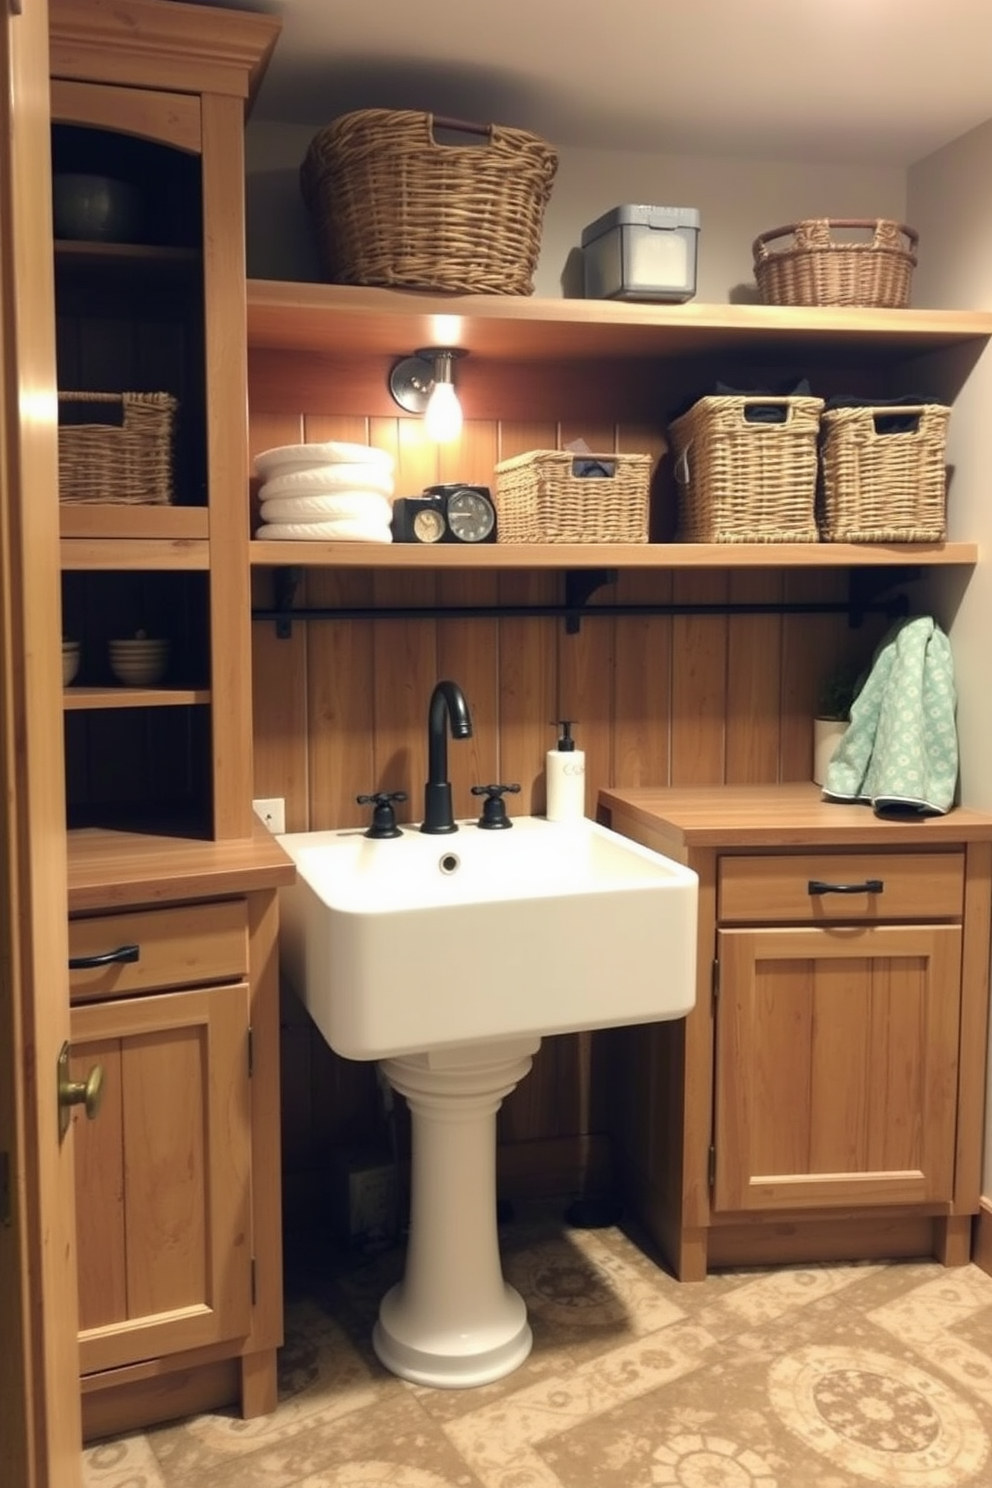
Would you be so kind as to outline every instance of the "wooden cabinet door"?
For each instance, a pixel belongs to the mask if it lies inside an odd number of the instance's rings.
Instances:
[[[104,1070],[103,1102],[95,1120],[75,1119],[81,1372],[85,1374],[247,1335],[251,1319],[250,1135],[247,983],[193,990],[77,1006],[72,1009],[72,1077],[80,1080],[98,1062]]]
[[[953,1190],[961,931],[955,926],[856,927],[730,930],[718,934],[720,975],[716,1025],[714,1211],[770,1211],[950,1201]]]

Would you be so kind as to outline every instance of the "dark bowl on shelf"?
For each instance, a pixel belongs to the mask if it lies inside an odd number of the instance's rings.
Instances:
[[[56,173],[53,178],[53,214],[55,237],[62,239],[109,242],[134,242],[140,239],[143,214],[141,192],[132,183],[109,176],[80,173]]]

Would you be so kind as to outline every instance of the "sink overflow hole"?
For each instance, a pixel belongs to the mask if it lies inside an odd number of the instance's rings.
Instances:
[[[453,853],[444,853],[439,860],[439,868],[442,874],[450,875],[455,872],[460,866],[460,859],[458,855]]]

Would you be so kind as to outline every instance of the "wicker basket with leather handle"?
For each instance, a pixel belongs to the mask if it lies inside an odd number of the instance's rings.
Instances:
[[[322,269],[330,282],[468,293],[531,294],[545,211],[557,166],[557,152],[543,140],[523,130],[495,125],[481,126],[410,110],[365,109],[338,117],[313,138],[301,167],[301,187],[315,230]],[[480,136],[479,143],[441,143],[435,130]]]
[[[905,308],[909,304],[912,273],[917,263],[915,252],[919,234],[902,223],[881,219],[826,219],[810,219],[762,233],[753,243],[754,271],[762,302],[775,305],[834,305],[870,308]],[[834,228],[863,230],[871,233],[870,241],[840,242],[833,239]],[[775,239],[791,238],[789,245],[773,247]]]

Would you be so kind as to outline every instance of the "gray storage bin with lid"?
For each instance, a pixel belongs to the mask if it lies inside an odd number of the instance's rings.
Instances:
[[[695,295],[697,252],[700,216],[694,208],[641,205],[624,205],[614,208],[583,229],[581,241],[584,264],[585,297],[682,303]]]

